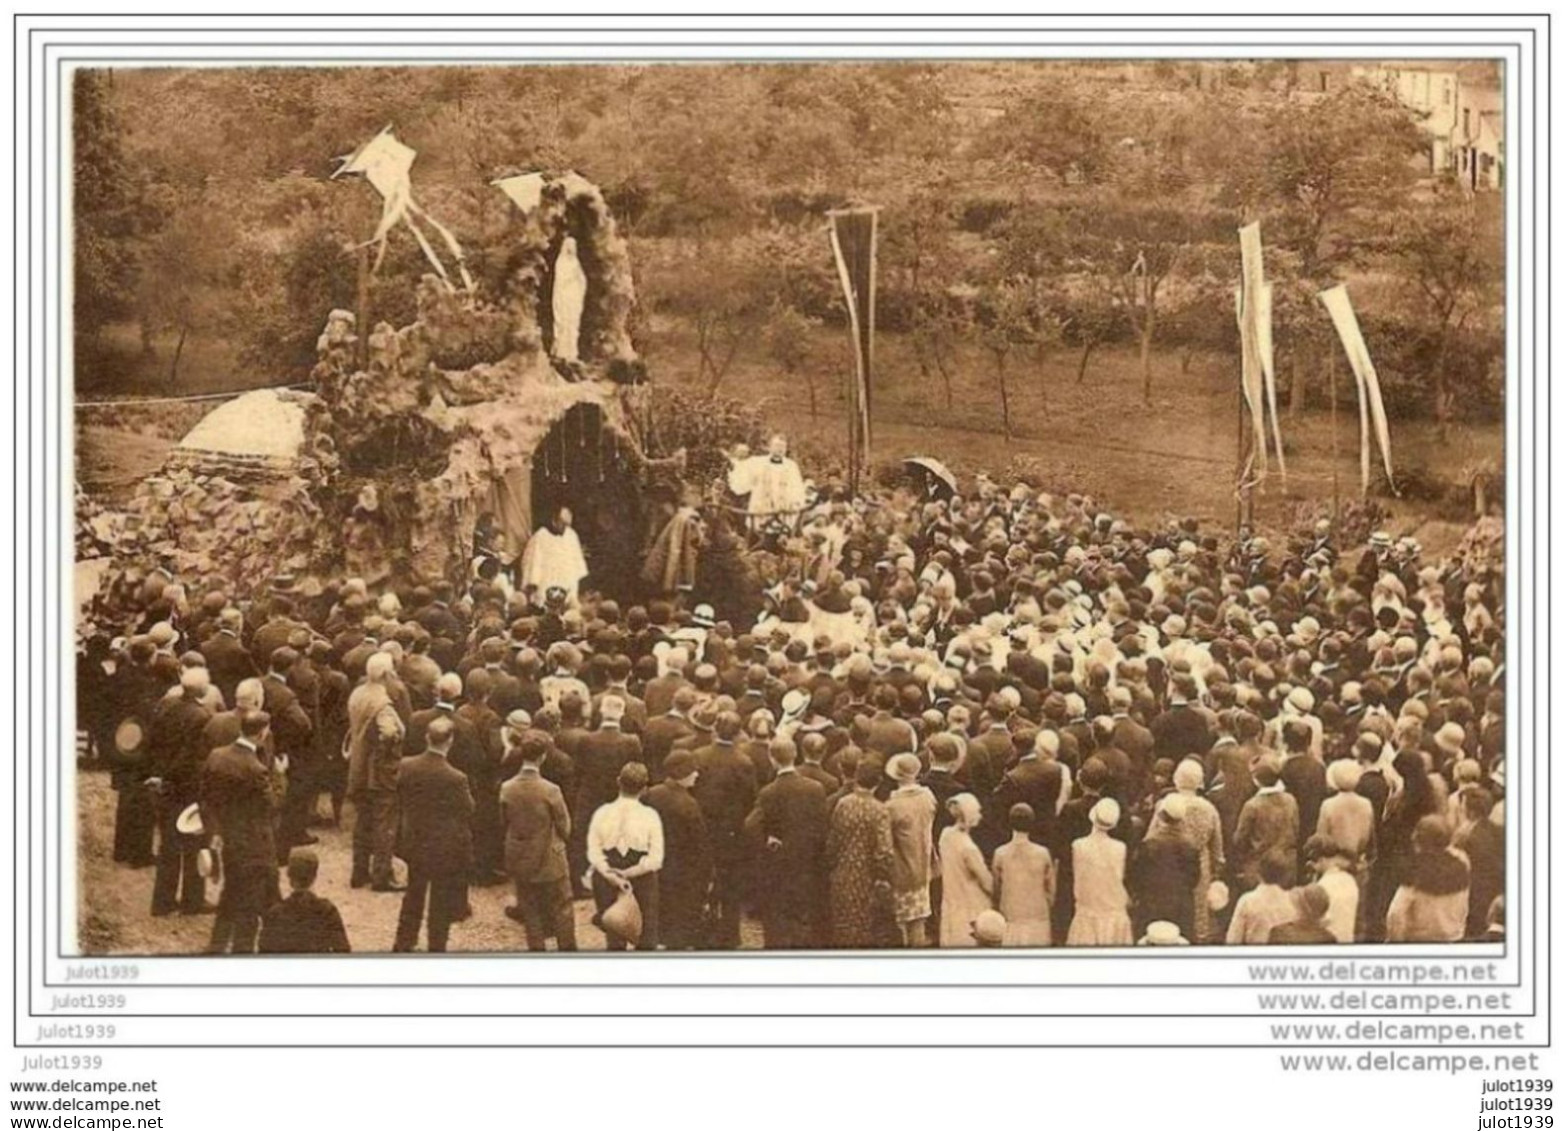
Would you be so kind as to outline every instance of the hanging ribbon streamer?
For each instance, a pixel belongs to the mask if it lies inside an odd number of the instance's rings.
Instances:
[[[382,197],[383,209],[374,234],[363,246],[377,245],[373,271],[377,274],[387,249],[390,230],[399,222],[405,224],[414,236],[426,259],[449,289],[454,290],[448,271],[416,220],[420,217],[434,228],[454,259],[466,290],[471,294],[475,285],[467,269],[463,250],[452,233],[412,198],[410,172],[418,152],[396,138],[389,125],[352,154],[336,158],[340,166],[332,173],[332,179],[345,175],[362,175]]]
[[[1319,293],[1318,297],[1330,315],[1355,377],[1359,393],[1360,425],[1360,463],[1363,493],[1368,493],[1371,462],[1370,422],[1378,444],[1387,480],[1395,494],[1389,430],[1378,377],[1345,285],[1339,285]]]
[[[1271,292],[1264,280],[1260,228],[1257,221],[1239,229],[1242,270],[1236,301],[1242,353],[1242,391],[1252,422],[1256,474],[1263,478],[1269,463],[1268,447],[1274,446],[1278,466],[1285,479],[1286,469],[1278,417],[1271,326]],[[1272,440],[1268,442],[1265,419],[1267,402],[1270,410]]]

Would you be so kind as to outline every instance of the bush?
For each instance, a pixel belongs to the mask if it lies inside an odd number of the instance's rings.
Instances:
[[[1422,322],[1411,322],[1396,315],[1366,316],[1360,312],[1363,333],[1375,362],[1388,414],[1393,417],[1428,417],[1434,415],[1435,387],[1434,374],[1438,365],[1438,343]],[[1492,421],[1502,419],[1504,386],[1504,338],[1500,328],[1484,326],[1453,332],[1446,347],[1443,364],[1446,388],[1453,394],[1453,417],[1469,421]]]
[[[664,384],[653,384],[646,402],[644,414],[639,423],[648,455],[657,458],[668,457],[681,448],[686,450],[688,478],[693,482],[704,483],[727,475],[728,463],[725,453],[741,442],[758,451],[766,439],[765,422],[759,409],[754,405],[731,398],[703,393]]]

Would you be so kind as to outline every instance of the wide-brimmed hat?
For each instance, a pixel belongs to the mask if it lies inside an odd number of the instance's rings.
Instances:
[[[886,763],[885,770],[886,776],[902,784],[908,784],[915,781],[921,772],[922,764],[916,755],[908,753],[901,753],[894,756]]]
[[[205,830],[200,810],[199,803],[190,803],[179,815],[176,820],[176,829],[180,834],[188,836],[199,836],[204,834]]]
[[[1188,940],[1183,937],[1178,926],[1170,921],[1158,920],[1148,924],[1143,937],[1141,941],[1142,945],[1162,946],[1173,945],[1189,945]]]
[[[1435,745],[1444,752],[1454,754],[1463,752],[1466,737],[1465,730],[1459,723],[1447,722],[1439,728],[1434,737]]]
[[[1006,919],[1000,911],[989,909],[978,914],[972,924],[972,936],[981,945],[995,946],[1003,942],[1007,925]]]
[[[202,847],[197,854],[197,872],[204,879],[218,883],[221,879],[221,868],[220,857],[210,847]]]
[[[1121,813],[1120,807],[1117,801],[1109,796],[1098,801],[1089,812],[1089,817],[1093,825],[1104,830],[1111,830],[1118,825]]]

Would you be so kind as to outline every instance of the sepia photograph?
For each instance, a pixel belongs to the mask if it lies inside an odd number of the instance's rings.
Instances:
[[[1194,949],[1504,942],[1506,904],[1506,431],[1506,66],[1497,59],[1296,56],[341,65],[76,65],[66,74],[68,419],[74,447],[74,751],[62,788],[74,815],[75,953],[85,956],[794,951],[1017,951]]]

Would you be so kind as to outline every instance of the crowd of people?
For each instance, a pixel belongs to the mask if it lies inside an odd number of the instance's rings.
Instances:
[[[752,621],[722,619],[730,603],[691,568],[670,591],[648,595],[516,586],[495,562],[459,581],[404,587],[278,577],[260,594],[234,593],[220,577],[126,570],[102,596],[78,662],[79,723],[117,790],[114,861],[155,870],[151,915],[214,914],[210,953],[445,949],[452,924],[472,914],[471,885],[512,884],[517,949],[576,948],[576,901],[589,899],[610,949],[734,948],[756,918],[766,948],[1445,942],[1503,937],[1505,792],[1503,571],[1499,562],[1424,562],[1416,542],[1375,533],[1366,546],[1338,548],[1328,522],[1286,545],[1207,533],[1192,519],[1149,530],[1102,511],[1090,500],[979,479],[973,491],[877,489],[854,501],[814,499],[789,525],[795,552]],[[351,820],[352,884],[400,898],[383,935],[349,938],[332,903],[313,892],[319,849],[312,827]]]

